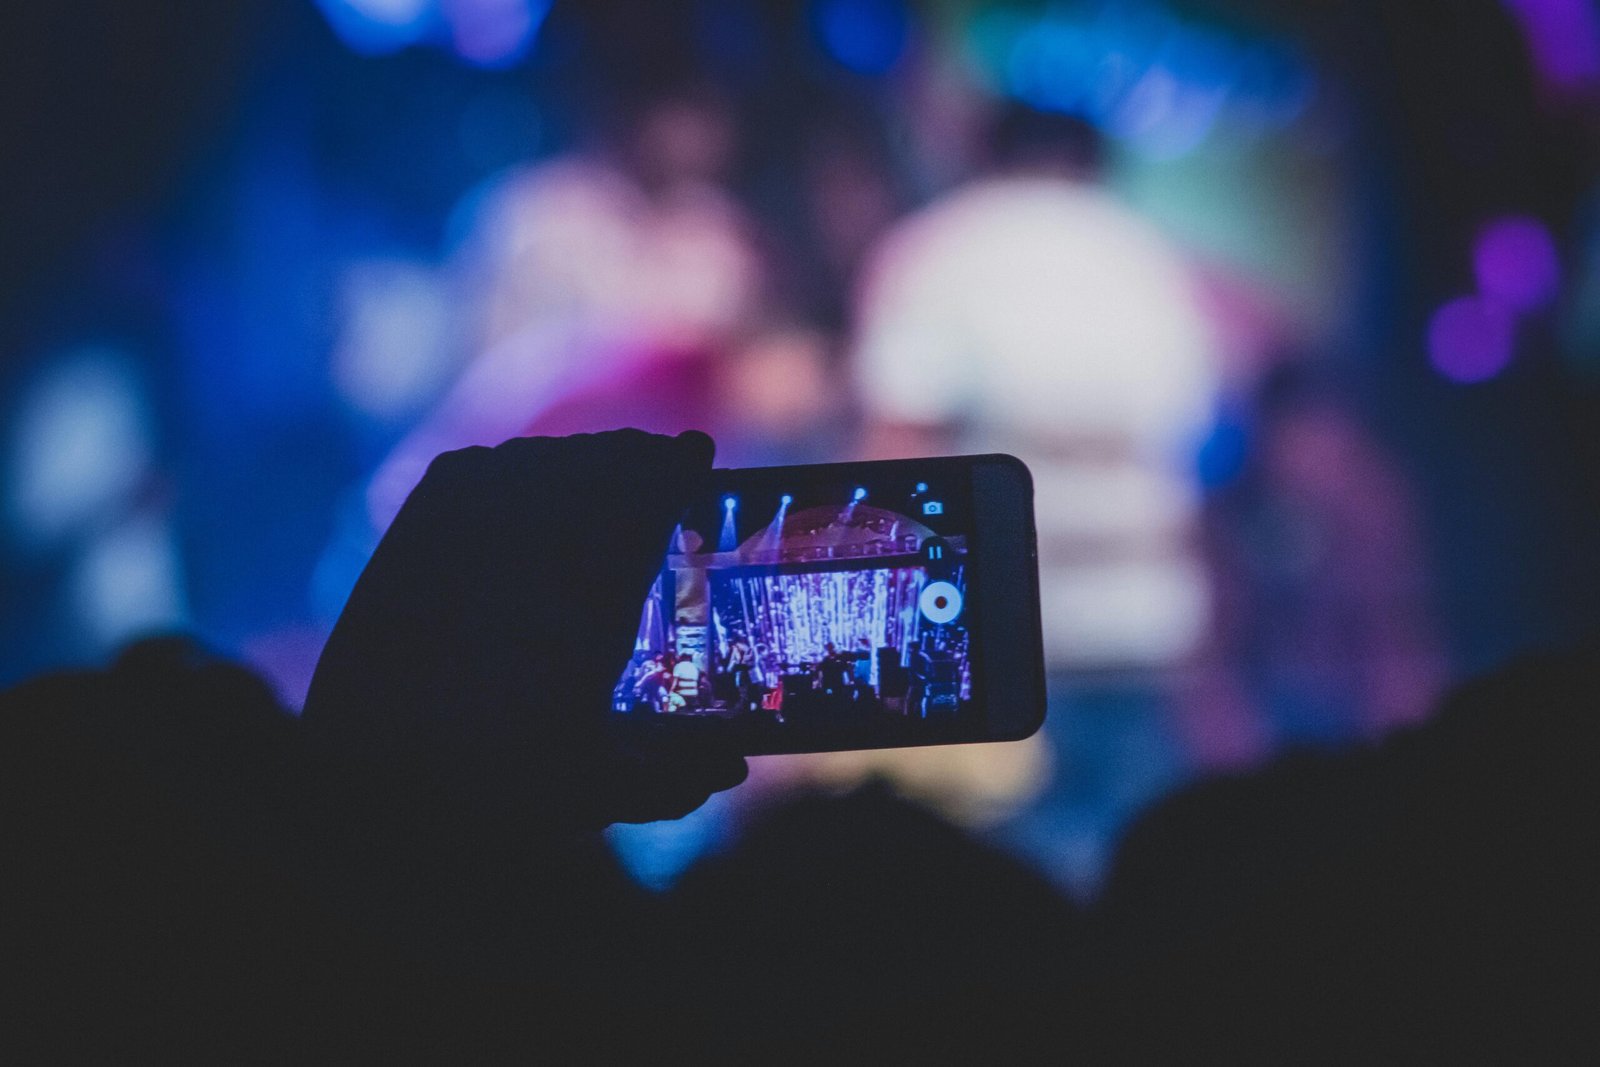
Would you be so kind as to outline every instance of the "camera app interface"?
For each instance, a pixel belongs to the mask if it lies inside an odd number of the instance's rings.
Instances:
[[[775,486],[728,491],[687,513],[673,539],[665,566],[644,606],[632,659],[615,692],[613,712],[628,717],[720,718],[752,732],[852,731],[891,737],[922,735],[959,724],[973,706],[969,603],[970,488],[929,479],[870,484]]]

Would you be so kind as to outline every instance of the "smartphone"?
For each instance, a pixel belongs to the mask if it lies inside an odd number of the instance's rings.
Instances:
[[[711,491],[690,506],[672,538],[665,564],[644,605],[632,658],[613,693],[612,716],[642,729],[719,731],[749,755],[1017,740],[1033,734],[1044,721],[1045,696],[1031,476],[1022,462],[1005,454],[713,471]]]

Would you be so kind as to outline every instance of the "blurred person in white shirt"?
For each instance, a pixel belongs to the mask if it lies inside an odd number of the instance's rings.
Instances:
[[[1210,592],[1196,537],[1201,492],[1192,472],[1222,387],[1210,330],[1181,257],[1156,229],[1095,183],[1099,147],[1093,130],[1075,120],[1014,107],[994,126],[992,171],[899,223],[870,258],[858,310],[853,366],[858,397],[868,422],[866,452],[878,457],[1002,451],[1025,460],[1035,481],[1045,648],[1052,679],[1051,737],[1059,783],[1074,799],[1051,819],[1052,833],[1077,818],[1085,825],[1059,858],[1068,881],[1092,882],[1116,824],[1184,772],[1186,759],[1173,731],[1167,701],[1174,674],[1204,643]]]
[[[999,123],[996,173],[957,190],[892,230],[870,264],[859,314],[855,366],[859,396],[871,423],[870,451],[880,455],[993,450],[1012,452],[1029,464],[1035,483],[1047,657],[1054,670],[1166,667],[1196,649],[1207,612],[1207,587],[1192,535],[1199,502],[1192,457],[1208,428],[1220,383],[1208,327],[1181,259],[1156,229],[1091,182],[1094,148],[1071,120],[1019,112]]]

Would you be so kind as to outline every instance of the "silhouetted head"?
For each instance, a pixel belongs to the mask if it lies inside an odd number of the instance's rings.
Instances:
[[[934,813],[874,782],[844,797],[804,796],[761,817],[732,850],[689,872],[675,893],[683,923],[685,971],[698,963],[708,968],[701,985],[686,976],[686,988],[718,990],[719,1015],[764,1044],[837,1040],[839,1035],[876,1034],[900,1044],[920,1041],[931,1005],[955,1007],[959,1029],[981,1031],[980,1016],[1029,989],[1058,989],[1076,965],[1077,912],[1046,881],[1014,859],[972,838]]]
[[[989,132],[988,149],[990,165],[995,170],[1008,173],[1039,173],[1079,180],[1092,180],[1100,175],[1103,154],[1102,137],[1098,130],[1085,120],[1068,114],[1044,111],[1019,103],[1011,103],[994,119]]]

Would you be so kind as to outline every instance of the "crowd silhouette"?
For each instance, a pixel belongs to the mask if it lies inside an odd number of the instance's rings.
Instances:
[[[1243,1055],[1515,1057],[1578,1037],[1592,1020],[1595,844],[1586,820],[1594,752],[1592,659],[1579,650],[1528,661],[1456,691],[1428,722],[1366,748],[1288,756],[1258,771],[1199,783],[1146,811],[1123,842],[1104,893],[1087,907],[1066,898],[1032,870],[877,783],[843,796],[806,796],[771,811],[664,897],[637,890],[608,857],[598,833],[607,823],[677,817],[744,778],[744,761],[709,738],[669,738],[646,747],[605,725],[612,684],[628,654],[639,605],[684,503],[711,468],[710,439],[622,433],[518,441],[441,456],[380,545],[325,650],[303,715],[293,718],[255,676],[177,637],[133,645],[108,670],[42,677],[6,693],[0,719],[0,855],[4,855],[5,1042],[61,1053],[138,1049],[257,1055],[308,1049],[441,1055],[493,1050],[661,1053],[665,1049],[803,1058],[839,1053],[1016,1055],[1028,1049],[1126,1059]],[[553,511],[608,517],[578,528],[550,520]]]

